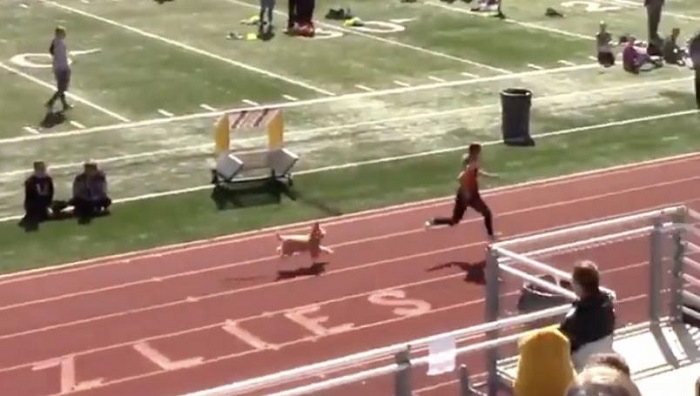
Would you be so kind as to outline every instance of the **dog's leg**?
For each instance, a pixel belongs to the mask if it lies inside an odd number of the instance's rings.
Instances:
[[[320,246],[320,250],[323,252],[327,254],[333,254],[334,252],[334,250],[328,247],[324,246]]]

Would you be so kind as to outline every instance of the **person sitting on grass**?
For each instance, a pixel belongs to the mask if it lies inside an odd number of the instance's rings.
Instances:
[[[626,44],[623,50],[623,69],[629,73],[638,74],[642,71],[649,71],[650,69],[658,66],[645,51],[636,47],[635,44],[636,39],[631,36],[627,38]],[[649,64],[652,67],[644,67]]]
[[[74,207],[74,215],[80,219],[86,220],[98,215],[107,214],[112,200],[108,197],[107,182],[106,175],[99,169],[96,163],[92,161],[89,161],[84,164],[84,168],[83,172],[76,176],[73,183],[73,197],[68,203]]]
[[[42,161],[37,161],[33,163],[33,173],[25,180],[24,185],[25,192],[24,196],[25,221],[32,224],[37,224],[50,218],[50,208],[53,202],[54,196],[54,185],[52,177],[48,174],[46,164]]]
[[[677,43],[677,40],[680,34],[680,28],[673,28],[671,34],[663,40],[662,51],[663,58],[666,63],[681,66],[685,66],[685,59],[687,56],[685,50],[679,47]]]

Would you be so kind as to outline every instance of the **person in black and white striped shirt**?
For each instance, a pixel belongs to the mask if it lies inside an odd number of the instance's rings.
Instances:
[[[48,111],[53,112],[55,101],[60,100],[64,111],[68,110],[73,107],[67,103],[66,94],[69,88],[71,76],[71,72],[68,55],[68,50],[65,42],[66,34],[66,29],[60,26],[55,28],[55,34],[50,46],[49,51],[52,57],[52,65],[56,83],[56,91],[46,104]]]

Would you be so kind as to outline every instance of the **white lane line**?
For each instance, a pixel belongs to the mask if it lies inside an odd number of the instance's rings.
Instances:
[[[295,97],[290,95],[285,94],[281,96],[290,101],[295,102],[299,100],[299,99]]]
[[[441,52],[386,38],[371,34],[362,32],[356,29],[346,28],[339,26],[322,22],[318,22],[318,26],[324,26],[331,29],[358,36],[371,40],[377,41],[391,46],[403,48],[435,57],[446,59],[493,71],[502,74],[509,74],[513,72],[504,69]],[[224,0],[230,3],[255,9],[259,9],[258,4],[253,4],[238,0]],[[274,12],[280,15],[286,15],[284,12],[278,11]]]
[[[32,127],[26,126],[22,128],[24,129],[23,130],[31,134],[36,135],[40,134],[39,130],[36,129]]]
[[[200,107],[205,110],[213,112],[219,111],[217,109],[207,104],[200,104]]]
[[[170,112],[163,109],[158,109],[157,112],[162,115],[166,117],[174,117],[174,114]]]
[[[243,99],[242,102],[252,106],[259,106],[261,105],[257,102],[251,100],[245,99]]]
[[[358,84],[354,86],[359,89],[367,92],[371,92],[375,91],[375,90],[371,88],[364,85],[363,85]]]
[[[123,122],[130,122],[129,119],[121,115],[89,101],[67,91],[66,96],[75,101],[83,104],[116,119]],[[54,90],[55,86],[38,78],[23,72],[15,68],[0,62],[0,68],[4,69],[9,72],[28,80],[49,90]]]
[[[346,100],[356,100],[411,93],[429,90],[452,88],[484,83],[497,82],[514,79],[520,79],[562,73],[574,72],[600,68],[599,64],[595,63],[566,67],[554,68],[542,70],[532,70],[506,75],[500,75],[460,80],[447,81],[443,83],[434,83],[403,87],[352,93],[331,97],[323,97],[295,102],[278,102],[262,106],[242,107],[212,112],[197,113],[173,117],[169,119],[159,118],[147,120],[100,126],[84,130],[60,132],[42,136],[42,138],[52,139],[122,129],[137,128],[177,122],[217,117],[230,112],[255,111],[272,107],[282,109],[287,109],[308,106],[334,103]],[[36,139],[38,137],[25,136],[0,139],[0,144],[15,143]]]
[[[584,132],[634,124],[698,114],[700,110],[693,109],[628,119],[548,132],[539,134],[533,134],[532,137],[538,139],[555,137]],[[297,171],[296,175],[312,174],[338,170],[356,168],[362,166],[373,165],[431,156],[441,154],[464,151],[469,145],[465,145],[402,155],[347,163]],[[115,200],[115,203],[121,203],[139,201],[200,191],[211,189],[211,184],[162,192],[139,195]],[[0,218],[0,222],[20,220],[21,214]],[[482,142],[483,147],[502,144],[502,139]]]
[[[189,52],[210,58],[269,78],[279,80],[289,84],[297,86],[328,96],[334,96],[334,93],[307,83],[266,70],[241,62],[230,59],[201,49],[190,45],[186,44],[128,25],[94,14],[50,0],[39,0],[43,3],[68,12],[108,24],[121,29],[126,30],[141,36],[150,38],[162,42]]]

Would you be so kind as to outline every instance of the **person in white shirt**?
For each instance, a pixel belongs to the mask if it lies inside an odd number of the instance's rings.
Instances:
[[[65,95],[69,88],[71,76],[71,72],[68,55],[68,50],[65,42],[66,34],[66,29],[60,26],[55,28],[55,34],[50,46],[49,51],[52,57],[52,66],[56,83],[56,91],[46,104],[48,111],[53,112],[55,101],[60,100],[63,107],[63,112],[73,107],[67,103]]]

